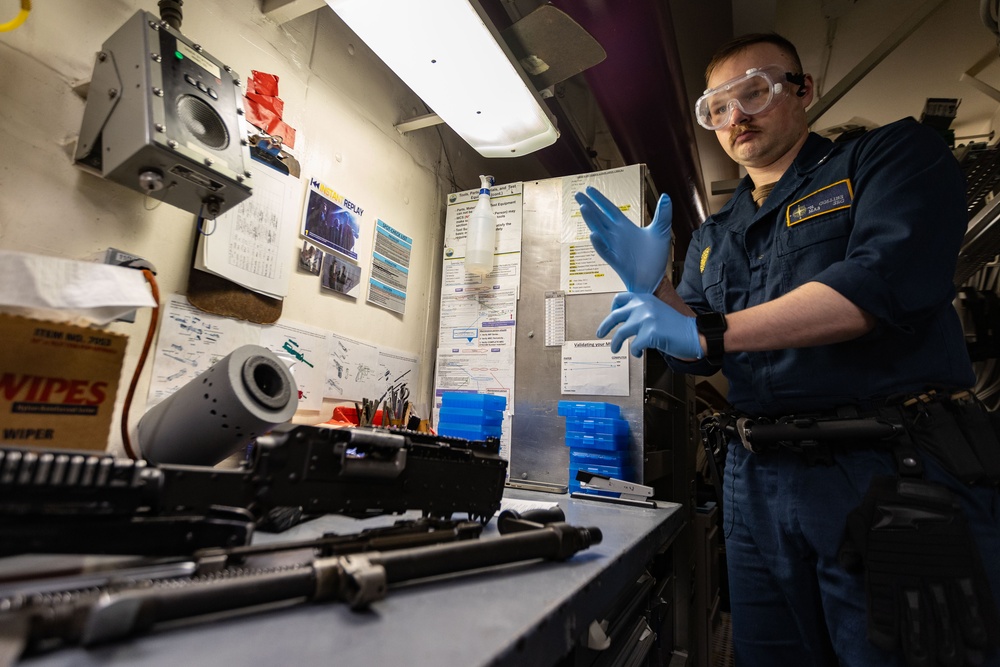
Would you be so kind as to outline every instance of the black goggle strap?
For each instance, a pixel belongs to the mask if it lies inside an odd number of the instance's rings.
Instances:
[[[801,97],[806,94],[805,83],[805,73],[794,74],[790,72],[786,72],[785,77],[787,81],[798,86],[798,90],[795,92],[796,96]]]

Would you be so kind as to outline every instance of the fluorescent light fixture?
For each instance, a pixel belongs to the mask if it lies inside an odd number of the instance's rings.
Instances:
[[[326,0],[329,5],[387,66],[398,76],[446,123],[484,157],[513,157],[527,154],[552,144],[558,137],[558,133],[541,100],[522,71],[515,66],[502,39],[482,18],[470,0]]]

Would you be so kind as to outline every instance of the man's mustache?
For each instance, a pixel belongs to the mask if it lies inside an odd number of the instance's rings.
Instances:
[[[748,123],[735,126],[730,130],[729,139],[730,144],[733,144],[739,136],[749,131],[756,131],[758,128]]]

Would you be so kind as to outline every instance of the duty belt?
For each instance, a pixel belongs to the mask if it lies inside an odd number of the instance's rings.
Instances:
[[[900,470],[910,474],[921,474],[923,466],[910,445],[903,419],[904,413],[897,408],[885,408],[869,413],[861,413],[851,408],[830,413],[815,415],[790,416],[771,419],[729,414],[716,414],[702,420],[700,427],[719,507],[723,509],[722,471],[727,454],[729,440],[736,436],[748,452],[759,455],[780,450],[794,452],[801,456],[806,465],[832,465],[834,461],[833,452],[839,447],[884,447],[892,450]]]
[[[865,408],[845,406],[827,412],[777,417],[755,417],[744,414],[714,414],[703,419],[700,426],[713,479],[720,480],[729,442],[737,438],[748,452],[759,454],[780,451],[794,452],[802,456],[807,465],[832,464],[834,451],[863,448],[884,448],[891,451],[901,476],[919,477],[923,472],[922,450],[932,454],[945,469],[966,484],[1000,485],[1000,417],[989,414],[971,391],[963,390],[955,392],[927,392],[900,397]],[[716,487],[721,490],[721,480]]]
[[[743,415],[728,415],[720,425],[728,434],[737,436],[747,451],[759,454],[780,448],[801,453],[812,462],[832,463],[831,447],[865,447],[880,446],[895,447],[907,430],[906,425],[926,414],[930,405],[956,404],[975,400],[970,392],[941,393],[931,391],[899,398],[891,403],[870,409],[860,409],[854,406],[846,406],[818,414],[792,415],[774,418],[759,418]]]
[[[756,418],[744,415],[730,415],[728,420],[732,425],[731,433],[737,435],[745,448],[752,453],[761,453],[770,447],[812,442],[885,441],[896,438],[905,432],[904,421],[913,418],[931,404],[954,403],[975,400],[971,392],[962,390],[954,393],[940,393],[932,391],[899,398],[891,403],[883,403],[880,407],[869,409],[846,406],[818,414],[793,415],[774,418]]]
[[[748,451],[758,454],[778,446],[794,449],[798,448],[805,449],[813,444],[858,441],[886,441],[896,438],[905,431],[902,424],[881,417],[849,418],[819,418],[808,416],[789,416],[772,422],[743,417],[736,418],[734,429],[742,444]]]

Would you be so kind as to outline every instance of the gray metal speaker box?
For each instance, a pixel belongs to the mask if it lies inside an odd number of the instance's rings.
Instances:
[[[106,40],[96,58],[75,157],[77,164],[94,169],[105,178],[185,210],[212,218],[251,196],[250,157],[243,115],[239,74],[149,12],[139,11]]]

